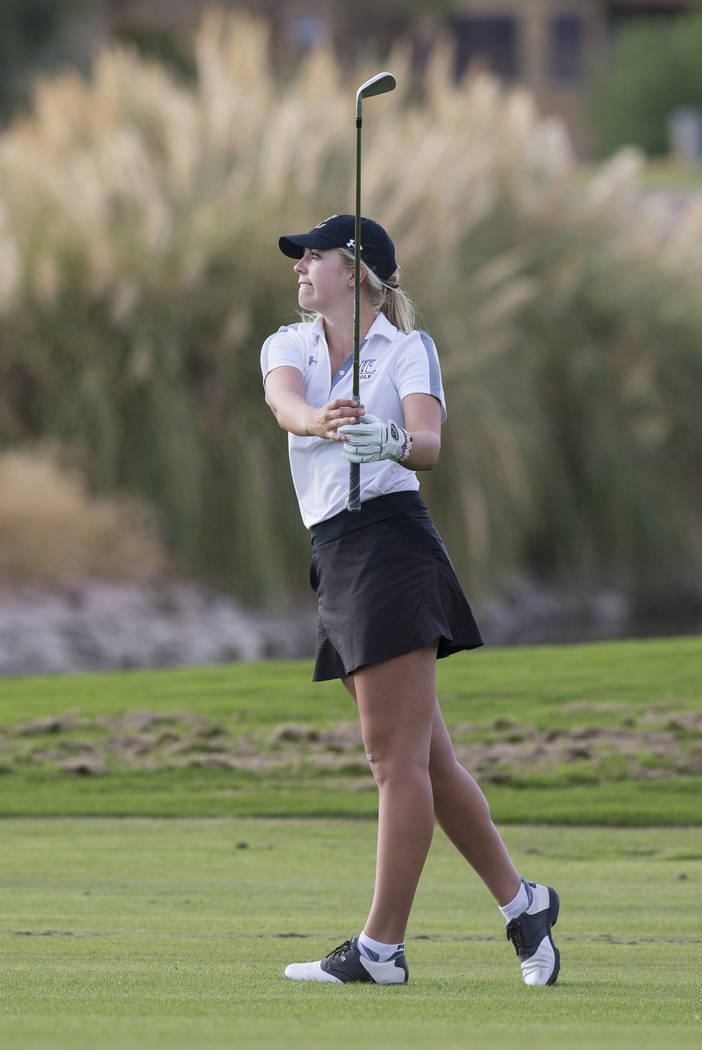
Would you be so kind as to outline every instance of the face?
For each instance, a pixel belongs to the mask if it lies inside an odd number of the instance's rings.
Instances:
[[[325,251],[307,248],[303,257],[293,267],[298,277],[298,301],[301,308],[322,314],[347,305],[349,300],[353,295],[353,274],[350,275],[339,254],[336,250]]]

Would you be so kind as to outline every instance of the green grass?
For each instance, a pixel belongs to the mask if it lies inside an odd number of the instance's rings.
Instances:
[[[361,1040],[389,1048],[489,1048],[538,1047],[697,1047],[702,1036],[702,991],[700,982],[702,846],[682,829],[510,828],[505,836],[517,863],[530,877],[552,881],[561,890],[562,910],[556,931],[563,961],[560,982],[552,989],[529,989],[521,984],[516,957],[504,938],[502,920],[485,890],[440,833],[436,836],[416,900],[408,938],[411,983],[404,988],[301,986],[281,979],[284,962],[315,957],[360,927],[369,902],[375,830],[369,821],[228,819],[185,820],[19,819],[3,823],[0,948],[0,1045],[12,1050],[179,1050],[193,1047],[303,1050]]]
[[[483,651],[439,663],[440,700],[459,747],[557,738],[586,742],[620,732],[631,742],[631,756],[574,757],[542,767],[520,762],[486,785],[492,809],[520,871],[558,886],[563,906],[556,931],[563,958],[562,974],[554,989],[526,989],[493,901],[443,836],[436,834],[407,931],[411,982],[404,988],[300,986],[280,977],[286,961],[317,957],[362,926],[372,893],[376,798],[367,769],[355,768],[324,769],[313,762],[324,733],[353,718],[352,705],[338,684],[312,686],[308,662],[251,664],[207,669],[3,680],[0,686],[0,794],[3,845],[0,866],[0,1046],[9,1050],[229,1050],[308,1050],[361,1041],[395,1050],[486,1048],[645,1050],[671,1045],[690,1050],[702,1041],[700,776],[691,771],[702,737],[702,640],[690,639]],[[245,744],[262,768],[176,767],[167,756],[239,754]],[[104,774],[71,775],[61,761],[84,753],[102,757]],[[283,725],[309,728],[288,753],[275,739]],[[656,733],[677,749],[675,762],[659,752]],[[110,741],[131,737],[139,747],[119,750]]]
[[[535,647],[487,648],[452,657],[437,664],[439,692],[447,719],[508,717],[546,725],[564,703],[581,700],[596,703],[661,703],[702,708],[702,682],[699,671],[702,654],[702,638],[685,638]],[[216,717],[234,717],[243,729],[251,725],[271,725],[296,719],[329,724],[350,716],[350,700],[338,683],[311,683],[311,664],[307,661],[270,661],[226,666],[176,670],[14,678],[5,678],[0,685],[0,724],[11,725],[32,718],[69,711],[104,714],[133,709],[200,712]],[[611,719],[611,713],[603,705],[600,720]],[[575,713],[567,721],[578,721]]]
[[[336,765],[320,763],[315,745],[303,740],[285,750],[274,741],[280,726],[307,727],[313,736],[355,719],[353,705],[338,683],[312,685],[310,662],[258,663],[174,671],[5,679],[0,689],[0,815],[223,816],[374,816],[376,804],[374,786],[360,747],[350,749]],[[607,740],[597,741],[591,756],[568,752],[550,762],[510,760],[486,773],[483,784],[499,822],[522,822],[642,825],[653,823],[697,824],[701,822],[702,758],[702,639],[680,639],[477,651],[438,663],[438,689],[444,715],[459,744],[516,742],[536,731],[540,740],[580,733],[621,733],[636,743],[629,754],[609,753]],[[110,739],[130,733],[115,727],[115,718],[141,710],[164,721],[141,737],[147,757],[111,748]],[[106,755],[103,775],[73,775],[62,762],[80,755],[82,747]],[[650,733],[667,734],[668,747],[652,751]],[[69,715],[74,723],[33,725],[36,720]],[[259,767],[238,761],[241,747],[255,754]],[[216,752],[225,752],[234,768],[218,765]],[[180,748],[174,760],[168,748]]]

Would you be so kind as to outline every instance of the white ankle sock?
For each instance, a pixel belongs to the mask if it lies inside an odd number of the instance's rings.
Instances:
[[[358,937],[358,946],[361,951],[366,957],[375,961],[383,962],[388,961],[398,950],[404,950],[404,943],[396,944],[387,944],[383,942],[379,942],[367,936],[365,932],[361,932]]]
[[[519,890],[513,900],[503,906],[500,906],[500,910],[504,917],[507,923],[516,918],[528,909],[531,898],[525,880],[522,879]]]

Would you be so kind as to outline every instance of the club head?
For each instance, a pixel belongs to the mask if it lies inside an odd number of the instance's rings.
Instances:
[[[388,92],[394,89],[396,85],[396,78],[388,72],[382,72],[369,79],[358,90],[356,97],[356,113],[357,117],[361,117],[362,100],[368,97]]]

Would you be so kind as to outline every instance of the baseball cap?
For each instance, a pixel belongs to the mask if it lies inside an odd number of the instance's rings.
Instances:
[[[324,250],[343,248],[353,252],[355,244],[355,216],[351,214],[336,214],[322,221],[306,234],[283,236],[279,238],[279,246],[282,253],[290,258],[301,259],[306,248]],[[397,268],[394,244],[383,227],[373,220],[361,217],[361,244],[360,255],[364,263],[383,282],[387,281]]]

